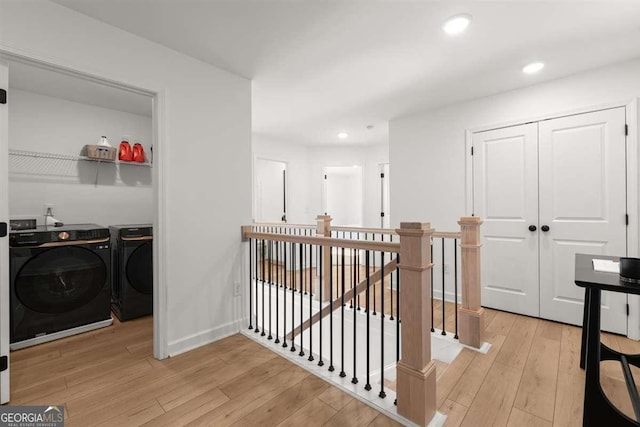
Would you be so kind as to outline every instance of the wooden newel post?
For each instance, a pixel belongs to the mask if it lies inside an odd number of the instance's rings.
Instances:
[[[427,426],[436,412],[436,375],[435,364],[431,359],[431,335],[430,331],[431,311],[431,269],[433,265],[431,259],[430,243],[433,230],[428,223],[401,223],[401,228],[395,230],[400,237],[400,296],[401,340],[402,344],[401,359],[397,365],[397,410],[400,415],[421,426]]]
[[[318,286],[323,286],[323,302],[329,301],[330,291],[330,276],[332,272],[331,260],[330,255],[331,251],[331,247],[327,246],[323,246],[322,251],[323,264],[322,267],[323,281],[322,285],[318,280]],[[318,215],[316,219],[317,221],[317,225],[316,232],[317,236],[327,237],[331,238],[331,221],[332,219],[330,215]],[[316,289],[316,298],[319,298],[319,293]]]
[[[481,306],[481,278],[480,227],[482,220],[477,217],[461,217],[458,223],[461,228],[461,258],[462,280],[462,303],[459,309],[459,341],[464,344],[476,348],[480,348],[482,344],[482,334],[484,323],[484,310]]]

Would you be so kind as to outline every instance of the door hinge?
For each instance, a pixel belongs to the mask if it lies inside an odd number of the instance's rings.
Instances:
[[[5,237],[6,237],[8,229],[7,228],[7,223],[5,222],[0,222],[0,238]]]
[[[382,178],[386,177],[385,176],[384,173],[381,173],[380,176]]]
[[[471,154],[473,157],[474,153],[474,148],[472,145],[471,150]]]
[[[381,215],[379,216],[384,217],[385,216],[384,212],[381,212]]]
[[[625,223],[628,227],[629,223],[629,215],[627,214],[625,214]]]
[[[327,179],[327,175],[325,173],[324,177],[325,181]]]
[[[8,369],[8,356],[0,356],[0,372],[5,371]]]
[[[625,124],[625,136],[628,136],[628,124]]]
[[[629,316],[630,310],[628,302],[626,305],[626,315]]]
[[[7,93],[5,89],[0,89],[0,104],[6,104],[7,100]]]

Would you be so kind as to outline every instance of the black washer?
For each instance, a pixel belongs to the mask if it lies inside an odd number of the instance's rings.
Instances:
[[[81,224],[55,228],[39,227],[35,229],[10,232],[10,295],[11,311],[10,342],[14,344],[40,337],[103,321],[110,319],[110,253],[109,230],[94,224]]]
[[[153,242],[152,225],[144,225],[118,225],[110,227],[112,252],[112,310],[120,320],[124,321],[153,314]]]

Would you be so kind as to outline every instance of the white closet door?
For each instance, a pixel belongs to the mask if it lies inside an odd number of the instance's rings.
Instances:
[[[538,232],[529,230],[530,226],[537,226],[538,213],[537,124],[533,123],[473,134],[474,213],[485,221],[481,227],[482,241],[482,301],[484,306],[534,316],[539,316]]]
[[[0,238],[0,356],[5,356],[9,357],[10,323],[9,308],[10,310],[9,300],[9,260],[8,237]],[[8,195],[8,104],[0,104],[0,222],[4,222],[9,223]],[[0,372],[0,403],[5,403],[9,401],[9,369]],[[0,62],[0,88],[8,90],[8,69],[5,63]]]
[[[582,323],[584,290],[574,285],[574,267],[575,253],[617,255],[624,256],[626,252],[626,223],[625,136],[624,132],[625,118],[624,107],[540,122],[539,146],[540,274],[540,317],[578,325]],[[602,298],[602,329],[627,335],[626,311],[626,294],[604,292]],[[543,226],[548,226],[549,230],[544,232]]]

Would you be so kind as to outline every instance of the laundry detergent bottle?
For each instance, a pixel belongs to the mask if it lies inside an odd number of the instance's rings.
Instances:
[[[124,161],[131,161],[133,160],[133,156],[132,149],[127,138],[123,138],[119,146],[119,160]]]
[[[143,163],[145,162],[145,156],[143,147],[141,144],[136,142],[133,147],[133,160],[134,162]]]

